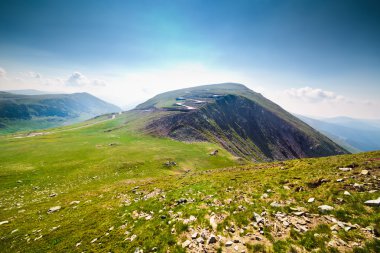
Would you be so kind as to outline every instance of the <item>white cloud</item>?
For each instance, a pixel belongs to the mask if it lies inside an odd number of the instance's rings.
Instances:
[[[67,86],[80,87],[89,85],[94,86],[105,86],[107,85],[105,81],[103,80],[97,79],[91,80],[81,73],[79,72],[74,72],[65,82],[65,83]]]
[[[107,83],[103,80],[96,79],[92,81],[91,84],[95,86],[101,86],[103,87],[107,85]]]
[[[65,84],[69,86],[82,86],[86,85],[90,82],[88,78],[79,72],[75,72],[66,80]]]
[[[297,89],[293,88],[286,90],[284,93],[293,98],[300,99],[305,101],[314,103],[325,102],[325,101],[330,102],[349,102],[349,100],[343,96],[330,91],[326,91],[321,89],[308,87],[303,87]]]
[[[42,75],[41,77],[41,74],[36,72],[30,71],[29,73],[28,71],[28,76],[33,77],[31,78],[41,79]]]
[[[6,75],[6,71],[4,69],[0,67],[0,77],[5,77]]]

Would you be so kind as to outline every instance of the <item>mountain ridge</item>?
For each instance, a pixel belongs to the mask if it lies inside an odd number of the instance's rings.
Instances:
[[[369,121],[365,120],[342,117],[330,119],[317,119],[300,115],[295,115],[300,119],[326,135],[349,150],[355,153],[365,151],[371,151],[380,149],[380,125],[378,128],[375,121],[373,124],[368,123]]]
[[[86,92],[69,94],[51,94],[29,95],[23,95],[4,92],[0,92],[0,132],[13,132],[21,130],[30,130],[58,126],[77,122],[91,118],[100,115],[108,113],[122,111],[116,106],[106,102]]]
[[[348,153],[347,151],[329,139],[260,94],[253,91],[241,84],[231,83],[222,83],[224,84],[207,85],[166,92],[158,95],[137,106],[134,110],[156,111],[165,111],[166,115],[153,116],[143,129],[147,133],[155,135],[168,137],[183,141],[207,141],[218,143],[233,154],[237,156],[258,161],[269,160],[281,160],[304,157],[323,156]]]

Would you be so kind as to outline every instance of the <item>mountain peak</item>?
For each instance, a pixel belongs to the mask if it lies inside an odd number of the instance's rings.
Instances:
[[[148,111],[152,113],[143,130],[153,135],[164,136],[183,141],[205,141],[217,143],[236,156],[257,161],[270,160],[280,160],[303,157],[323,156],[346,153],[348,152],[268,99],[241,84],[231,83],[222,83],[220,84],[204,85],[162,93],[137,106],[136,110]]]

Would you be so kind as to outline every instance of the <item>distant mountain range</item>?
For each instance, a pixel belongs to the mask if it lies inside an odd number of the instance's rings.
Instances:
[[[0,133],[9,133],[21,130],[26,130],[39,129],[58,126],[77,122],[89,119],[96,116],[108,113],[122,111],[119,107],[115,106],[87,93],[59,94],[35,94],[41,91],[32,90],[17,91],[24,94],[18,94],[6,92],[0,92]],[[22,95],[27,93],[32,95]]]
[[[26,95],[37,95],[54,94],[59,94],[59,93],[43,91],[39,90],[31,89],[24,89],[22,90],[4,90],[4,92],[13,93],[11,94]]]
[[[380,120],[372,120],[356,119],[345,117],[341,117],[318,119],[313,118],[300,115],[295,115],[299,118],[311,126],[316,129],[347,149],[351,152],[358,152],[365,151],[380,150]]]
[[[217,143],[236,156],[258,161],[273,160],[281,160],[304,157],[316,157],[347,153],[347,151],[291,114],[287,112],[279,106],[261,95],[240,84],[230,83],[208,85],[172,91],[160,94],[137,106],[134,111],[143,113],[144,131],[153,135],[164,136],[183,141],[205,141]]]

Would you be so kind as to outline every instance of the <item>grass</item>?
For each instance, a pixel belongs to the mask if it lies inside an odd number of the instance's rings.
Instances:
[[[363,201],[379,197],[379,192],[368,192],[378,187],[380,161],[374,159],[380,157],[380,152],[375,152],[314,159],[303,159],[280,162],[239,165],[230,154],[216,145],[208,143],[185,143],[143,135],[135,131],[137,125],[131,113],[102,123],[103,117],[83,124],[100,123],[81,128],[84,124],[48,130],[51,134],[21,138],[10,135],[0,137],[0,221],[10,221],[0,226],[0,248],[2,252],[134,252],[137,247],[149,253],[154,247],[159,252],[185,252],[181,245],[195,231],[212,231],[210,216],[220,217],[215,235],[231,240],[236,237],[246,241],[246,245],[238,244],[249,252],[293,252],[318,250],[322,252],[350,251],[359,252],[378,252],[379,242],[371,234],[363,232],[362,228],[369,226],[376,227],[380,219],[379,208],[364,206]],[[277,211],[290,215],[295,207],[302,207],[314,219],[307,232],[299,232],[292,226],[281,235],[276,235],[274,226],[265,227],[263,236],[254,225],[253,213],[265,213],[266,219],[274,223]],[[323,218],[329,214],[342,221],[357,224],[360,228],[346,232],[341,230],[335,234],[329,229],[333,225]],[[340,238],[350,244],[359,240],[360,245],[355,247],[327,246],[332,238]],[[326,215],[318,212],[318,206],[323,204],[332,205],[335,209]],[[210,252],[229,251],[222,243],[217,243]],[[354,164],[357,166],[350,172],[341,172],[337,168]],[[309,184],[321,178],[328,180],[324,183],[312,189]],[[48,214],[48,209],[54,206],[62,206],[59,211]],[[368,169],[372,175],[366,177],[359,174],[362,169]],[[353,183],[366,184],[362,190],[352,188]],[[217,157],[209,155],[216,147],[220,151]],[[168,167],[163,164],[168,161],[174,161],[178,165]],[[185,221],[194,215],[197,219],[191,223]],[[273,201],[281,203],[280,207],[270,206]],[[187,203],[177,204],[180,198],[187,199]],[[317,199],[312,203],[306,203],[311,196]],[[250,240],[254,235],[260,236],[261,240]],[[235,232],[227,231],[228,227],[235,227]],[[346,189],[352,196],[342,195]],[[344,182],[336,182],[337,178],[344,178]],[[268,194],[268,198],[261,198],[264,193]]]

